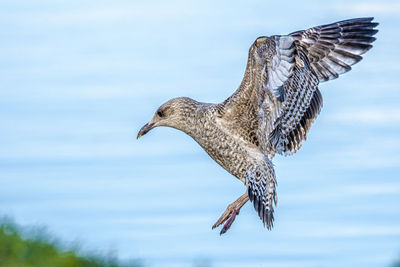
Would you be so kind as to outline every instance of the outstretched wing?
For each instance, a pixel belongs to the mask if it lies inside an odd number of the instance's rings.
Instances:
[[[371,43],[376,39],[372,36],[378,31],[374,29],[379,23],[372,22],[372,18],[360,18],[333,23],[308,29],[309,30],[295,32],[287,36],[259,37],[250,48],[248,61],[244,78],[238,90],[222,104],[221,113],[229,127],[237,128],[241,138],[258,146],[271,158],[276,152],[287,155],[295,153],[301,146],[302,141],[306,139],[307,133],[322,108],[322,96],[318,88],[319,82],[335,78],[339,75],[350,70],[352,65],[360,61],[362,57],[360,55],[372,48]]]
[[[304,31],[298,31],[289,35],[295,39],[296,54],[303,54],[306,58],[305,62],[309,63],[307,68],[295,70],[295,74],[287,83],[287,89],[293,91],[292,95],[292,100],[297,97],[296,92],[304,90],[293,82],[298,75],[306,75],[314,80],[315,75],[319,82],[327,81],[338,77],[339,75],[351,70],[351,66],[357,63],[362,59],[361,55],[365,53],[372,47],[371,43],[377,39],[374,36],[378,30],[374,29],[379,23],[372,22],[373,18],[357,18],[320,26],[314,27]],[[270,136],[270,142],[279,154],[293,154],[301,147],[302,141],[306,139],[307,134],[312,124],[318,115],[322,107],[322,95],[314,83],[315,88],[307,91],[310,95],[312,101],[303,101],[302,104],[306,104],[305,108],[298,110],[295,114],[289,107],[287,104],[280,122]],[[307,78],[300,78],[307,81]],[[307,73],[310,68],[311,73]]]
[[[306,30],[294,32],[289,35],[296,40],[296,48],[303,51],[309,60],[313,73],[315,73],[320,81],[326,81],[337,78],[341,74],[351,70],[351,66],[357,63],[362,59],[361,55],[365,53],[372,48],[371,43],[377,39],[373,36],[379,31],[374,28],[379,24],[374,22],[372,17],[368,18],[360,18],[345,20],[330,24],[314,27]]]

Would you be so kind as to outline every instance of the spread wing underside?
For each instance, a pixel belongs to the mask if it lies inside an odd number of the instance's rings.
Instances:
[[[250,48],[248,62],[242,83],[236,92],[224,102],[224,115],[228,125],[240,130],[241,138],[258,146],[271,158],[276,153],[286,155],[295,153],[301,147],[302,141],[306,139],[307,133],[322,108],[322,96],[318,88],[319,82],[333,79],[350,70],[352,65],[358,62],[362,59],[361,55],[370,49],[375,38],[377,23],[372,22],[373,18],[362,18],[342,21],[330,24],[315,27],[302,31],[298,31],[286,36],[259,37]]]

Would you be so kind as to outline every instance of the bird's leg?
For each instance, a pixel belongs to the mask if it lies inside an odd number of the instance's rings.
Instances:
[[[213,229],[219,226],[224,223],[225,223],[220,233],[220,235],[224,234],[231,226],[239,212],[241,208],[249,199],[247,191],[245,191],[247,192],[240,197],[234,202],[229,205],[228,206],[224,212],[218,220],[212,227],[212,229]]]

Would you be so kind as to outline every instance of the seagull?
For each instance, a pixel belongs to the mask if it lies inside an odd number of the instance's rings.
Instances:
[[[186,97],[173,98],[159,107],[150,121],[141,128],[137,136],[138,139],[157,126],[166,126],[180,130],[192,137],[218,164],[246,185],[245,193],[228,206],[212,228],[213,229],[223,224],[220,234],[224,234],[231,226],[243,205],[250,199],[264,226],[269,230],[273,227],[274,217],[273,212],[277,202],[276,188],[277,184],[272,160],[276,153],[282,155],[292,155],[300,149],[303,141],[322,108],[323,99],[318,87],[319,83],[338,78],[342,74],[351,70],[351,66],[362,60],[362,55],[372,48],[371,43],[376,40],[374,36],[378,31],[372,17],[351,19],[314,27],[285,35],[263,36],[256,39],[249,49],[247,64],[242,82],[236,91],[222,103],[202,103]]]

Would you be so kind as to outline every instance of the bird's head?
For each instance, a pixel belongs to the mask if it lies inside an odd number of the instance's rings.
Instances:
[[[195,116],[197,111],[198,102],[186,97],[180,97],[178,98],[174,98],[168,101],[159,107],[156,111],[152,119],[146,124],[141,128],[137,136],[139,138],[147,133],[152,129],[159,126],[166,126],[174,128],[185,131],[187,126],[186,123],[189,119]]]

